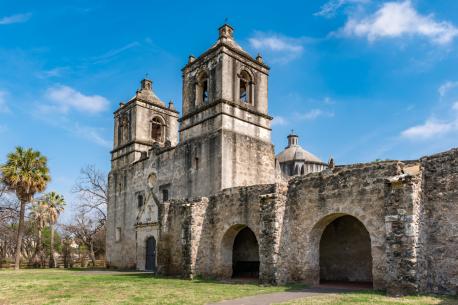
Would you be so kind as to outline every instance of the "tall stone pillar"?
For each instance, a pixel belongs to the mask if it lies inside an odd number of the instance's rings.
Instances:
[[[412,175],[404,173],[403,174],[387,179],[385,192],[385,216],[386,238],[387,274],[386,276],[387,294],[395,296],[399,296],[418,292],[417,262],[418,258],[417,250],[419,246],[419,230],[421,199],[421,180],[420,175]]]
[[[281,284],[283,281],[280,276],[281,272],[281,263],[280,240],[283,224],[283,218],[285,209],[287,185],[277,184],[276,187],[276,192],[260,196],[260,211],[261,225],[259,245],[260,265],[260,270],[259,279],[262,284]]]
[[[205,219],[205,214],[208,204],[208,198],[202,197],[186,203],[182,207],[183,222],[182,223],[182,273],[183,277],[191,279],[199,273],[197,262],[198,247],[200,243],[201,234],[202,234],[203,223]]]

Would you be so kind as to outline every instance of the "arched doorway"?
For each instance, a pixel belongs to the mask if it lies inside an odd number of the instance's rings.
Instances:
[[[371,243],[370,235],[365,227],[356,217],[345,215],[335,219],[326,226],[321,236],[319,252],[320,280],[321,283],[338,282],[344,282],[372,284],[372,266]]]
[[[146,257],[145,270],[150,271],[156,271],[156,242],[155,238],[152,236],[146,240]]]
[[[234,240],[232,251],[232,277],[253,277],[257,278],[259,275],[259,246],[255,235],[251,229],[246,227],[239,231]]]

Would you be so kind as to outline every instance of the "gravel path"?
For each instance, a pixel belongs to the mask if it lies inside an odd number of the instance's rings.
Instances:
[[[353,291],[350,289],[328,288],[310,288],[305,290],[286,292],[282,292],[267,294],[245,297],[233,300],[227,300],[215,303],[207,304],[210,305],[267,305],[284,302],[300,298],[316,296],[326,294],[333,294]]]

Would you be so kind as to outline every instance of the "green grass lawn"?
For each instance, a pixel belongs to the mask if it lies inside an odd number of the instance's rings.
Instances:
[[[280,304],[283,305],[358,305],[362,304],[377,305],[449,305],[458,305],[458,300],[457,298],[441,296],[411,296],[399,298],[394,298],[385,296],[384,293],[372,291],[362,291],[358,292],[335,294],[300,299]]]
[[[201,280],[183,280],[174,278],[156,277],[142,273],[93,272],[89,271],[67,270],[33,270],[29,269],[16,272],[12,270],[0,270],[0,304],[129,304],[180,304],[193,305],[257,294],[296,290],[302,287],[296,286],[265,287],[252,283],[246,283],[240,284]],[[369,304],[385,305],[410,304],[420,305],[433,304],[449,305],[458,304],[458,299],[427,296],[421,297],[389,298],[380,293],[374,292],[360,292],[334,295],[319,296],[311,298],[307,298],[284,304],[297,305],[311,304],[324,305],[346,305]]]
[[[146,274],[139,273],[131,274],[123,274],[96,272],[60,270],[34,270],[30,269],[17,271],[11,270],[0,270],[0,304],[119,304],[184,304],[188,305],[199,304],[257,294],[290,290],[294,287],[265,287],[252,283],[234,284],[200,280],[184,280],[172,278],[156,277]]]

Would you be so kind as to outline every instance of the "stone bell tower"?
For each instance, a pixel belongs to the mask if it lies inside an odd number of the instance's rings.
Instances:
[[[190,194],[197,195],[206,195],[225,188],[268,183],[274,183],[274,150],[271,141],[271,118],[268,113],[268,85],[269,67],[264,63],[260,54],[254,59],[234,41],[234,30],[230,25],[225,24],[219,28],[219,37],[212,47],[198,57],[190,56],[187,65],[182,69],[183,77],[183,104],[180,131],[180,143],[188,145],[194,166],[200,169],[201,174],[196,172],[188,180],[191,184],[196,182],[201,186],[200,190],[194,187]]]
[[[153,145],[166,146],[174,146],[177,144],[178,124],[178,113],[175,109],[173,102],[171,101],[168,106],[155,95],[152,86],[152,81],[145,78],[140,82],[140,89],[137,90],[135,96],[126,103],[120,103],[119,107],[114,113],[114,144],[112,152],[112,168],[115,169],[128,165],[138,160],[146,155]]]

